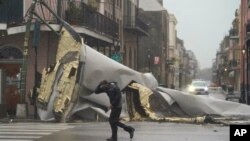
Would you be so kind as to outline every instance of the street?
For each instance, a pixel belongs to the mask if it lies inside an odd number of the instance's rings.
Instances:
[[[70,123],[66,124],[50,123],[18,123],[0,124],[0,141],[58,141],[56,140],[65,141],[103,141],[110,136],[110,128],[108,122],[90,122],[86,123]],[[213,124],[198,125],[192,124],[172,123],[162,122],[164,123],[154,122],[129,122],[128,125],[132,125],[136,129],[133,141],[172,141],[223,141],[229,141],[229,127]],[[130,141],[129,136],[124,130],[118,129],[118,141]]]
[[[226,99],[226,95],[228,95],[224,93],[226,92],[224,92],[218,88],[217,87],[214,91],[211,87],[209,90],[209,94],[207,95],[198,95],[201,96],[208,96],[219,99],[224,100]],[[183,89],[182,92],[188,93],[187,88],[185,89]]]
[[[221,93],[210,93],[209,96],[211,96],[215,98],[222,99],[220,100],[225,100],[226,99],[226,95]]]
[[[67,123],[36,122],[21,122],[15,121],[9,123],[5,122],[0,123],[0,141],[54,141],[58,140],[63,141],[103,141],[108,138],[109,138],[111,133],[109,123],[107,122],[89,122]],[[219,141],[229,141],[229,126],[224,126],[216,124],[204,124],[200,125],[196,124],[174,123],[164,122],[153,122],[143,121],[141,122],[128,122],[127,124],[132,126],[136,129],[135,134],[133,141],[164,141],[168,140],[175,141],[204,141],[208,140]],[[118,141],[129,141],[129,134],[121,129],[118,129]],[[198,95],[200,96],[211,97],[220,99],[225,100],[225,94],[219,93],[211,93],[208,95]]]

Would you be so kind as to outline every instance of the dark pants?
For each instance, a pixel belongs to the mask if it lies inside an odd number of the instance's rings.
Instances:
[[[124,130],[129,132],[131,129],[131,127],[124,124],[120,122],[119,121],[120,116],[122,108],[113,108],[112,107],[111,112],[109,119],[109,122],[111,127],[112,133],[112,137],[113,139],[117,139],[117,132],[118,128],[117,128],[118,126],[124,129]]]

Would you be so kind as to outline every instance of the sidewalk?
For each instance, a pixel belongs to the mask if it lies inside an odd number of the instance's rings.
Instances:
[[[228,92],[226,92],[226,99],[225,100],[236,102],[239,102],[240,98],[240,92],[236,91],[234,91],[233,94],[228,94]]]
[[[6,117],[4,118],[0,118],[0,124],[3,123],[10,123],[25,122],[42,122],[49,123],[47,122],[52,123],[57,122],[55,121],[43,121],[39,119],[35,119],[30,117],[26,118],[15,118],[17,117],[11,118]]]

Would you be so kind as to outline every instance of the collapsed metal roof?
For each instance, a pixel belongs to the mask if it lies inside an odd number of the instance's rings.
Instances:
[[[96,120],[100,119],[104,120],[108,118],[109,114],[108,106],[110,105],[106,94],[100,95],[96,95],[93,93],[95,88],[101,80],[115,81],[121,89],[123,93],[123,107],[122,118],[129,120],[144,120],[165,121],[202,123],[206,121],[212,121],[211,119],[211,115],[217,115],[214,117],[226,117],[227,120],[237,117],[241,119],[249,119],[250,115],[250,107],[247,105],[208,97],[191,95],[180,91],[159,87],[156,78],[150,73],[140,73],[117,62],[98,52],[79,41],[74,39],[72,35],[72,30],[68,31],[69,26],[62,28],[61,35],[58,46],[57,55],[55,63],[50,66],[50,68],[44,69],[43,74],[42,82],[37,100],[39,108],[38,112],[41,120],[52,120],[56,119],[61,122],[65,122],[73,119],[77,117],[83,120]]]
[[[216,99],[212,97],[196,96],[185,93],[180,91],[159,87],[156,78],[150,73],[140,73],[119,63],[96,51],[90,47],[84,44],[79,34],[69,25],[65,22],[63,23],[60,32],[60,37],[56,54],[56,61],[48,67],[43,70],[41,83],[37,99],[38,113],[41,120],[57,120],[60,122],[64,122],[78,118],[82,120],[107,120],[110,111],[108,110],[109,104],[108,98],[105,94],[101,95],[96,95],[93,93],[95,88],[101,80],[115,81],[121,89],[123,94],[123,103],[122,118],[128,120],[149,120],[160,121],[189,122],[200,123],[209,122],[241,120],[248,120],[250,117],[250,106],[238,103]],[[150,0],[143,0],[145,5],[144,9],[152,10],[164,8],[157,5],[152,4]]]

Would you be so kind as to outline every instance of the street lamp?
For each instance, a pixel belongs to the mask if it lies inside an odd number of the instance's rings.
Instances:
[[[242,49],[242,54],[244,55],[246,51],[245,49]]]
[[[242,86],[241,91],[241,101],[239,102],[245,103],[246,102],[245,89],[245,51],[246,53],[245,49],[242,49],[242,58],[241,56],[242,60],[242,69],[241,67],[242,71],[242,80],[243,78],[242,83],[242,85],[241,88]]]
[[[120,42],[116,40],[115,39],[114,44],[115,53],[119,52],[120,48]]]

